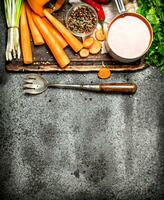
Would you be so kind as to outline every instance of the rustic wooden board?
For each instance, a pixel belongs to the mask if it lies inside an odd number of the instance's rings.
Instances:
[[[34,47],[32,43],[34,61],[35,62],[31,65],[24,65],[22,61],[23,60],[16,60],[6,64],[6,70],[12,72],[56,72],[69,71],[86,72],[90,72],[99,71],[99,70],[102,66],[106,66],[110,68],[113,71],[135,71],[143,69],[146,67],[144,62],[144,58],[141,59],[133,63],[128,64],[124,64],[113,59],[109,54],[105,54],[91,55],[86,59],[82,59],[78,54],[75,54],[68,46],[66,49],[67,54],[68,54],[71,61],[70,65],[67,68],[63,69],[59,68],[55,60],[50,52],[46,46],[36,46]],[[70,5],[66,4],[62,9],[62,10],[54,14],[60,19],[60,20],[64,22],[65,16],[70,6]]]

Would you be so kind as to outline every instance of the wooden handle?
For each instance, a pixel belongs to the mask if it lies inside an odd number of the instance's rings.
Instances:
[[[118,93],[130,93],[134,94],[137,90],[137,85],[133,83],[112,83],[110,84],[101,84],[100,87],[101,91],[105,92]]]

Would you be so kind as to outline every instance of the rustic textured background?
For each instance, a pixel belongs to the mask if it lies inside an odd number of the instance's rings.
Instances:
[[[22,89],[24,74],[8,74],[3,72],[4,62],[5,38],[5,28],[4,17],[2,11],[2,4],[0,4],[0,65],[1,69],[0,78],[1,83],[0,86],[0,199],[5,200],[106,200],[152,199],[157,200],[164,199],[164,85],[164,79],[156,68],[150,67],[143,71],[135,73],[114,73],[109,81],[134,81],[138,86],[138,90],[137,94],[133,96],[123,95],[109,95],[67,90],[51,89],[40,95],[31,97],[24,95]],[[89,74],[48,74],[43,76],[51,81],[71,83],[95,83],[100,82],[95,73]]]

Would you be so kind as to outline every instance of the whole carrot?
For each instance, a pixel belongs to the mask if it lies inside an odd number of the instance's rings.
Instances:
[[[45,17],[41,19],[45,22],[45,26],[46,25],[48,30],[50,31],[52,36],[58,41],[59,45],[63,48],[65,48],[68,44],[62,36],[53,26]]]
[[[67,66],[70,62],[69,58],[68,57],[62,48],[59,44],[57,40],[52,36],[50,31],[47,28],[47,26],[44,20],[43,21],[41,17],[40,17],[34,13],[32,13],[32,16],[34,21],[42,35],[47,44],[56,60],[60,67],[63,68]]]
[[[63,24],[52,15],[45,9],[43,10],[44,14],[46,17],[52,24],[62,35],[64,38],[72,48],[75,52],[76,52],[80,51],[83,47],[82,43],[71,33],[70,32]]]
[[[28,20],[28,22],[30,29],[34,44],[37,45],[43,45],[45,43],[43,38],[37,27],[34,22],[32,16],[31,11],[32,13],[31,9],[27,3],[25,4],[27,16]]]
[[[20,25],[21,41],[21,45],[23,57],[23,60],[24,64],[31,64],[33,61],[32,52],[30,38],[30,33],[27,20],[26,12],[25,8],[25,4],[23,4],[22,9],[20,21]]]

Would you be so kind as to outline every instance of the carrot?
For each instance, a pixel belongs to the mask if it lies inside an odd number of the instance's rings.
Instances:
[[[66,0],[57,0],[54,5],[50,8],[47,8],[47,9],[49,13],[53,13],[55,11],[61,10],[60,9],[63,5],[65,1]]]
[[[84,48],[80,50],[80,56],[83,58],[85,58],[89,56],[89,50]]]
[[[94,38],[93,37],[90,37],[86,38],[83,42],[84,49],[85,48],[91,48],[91,46],[92,46],[94,42]]]
[[[96,39],[100,41],[104,41],[105,39],[105,35],[102,29],[97,29],[95,33],[95,35]]]
[[[23,4],[22,9],[20,21],[20,26],[21,40],[21,44],[23,59],[24,64],[31,64],[33,61],[32,52],[30,38],[30,33],[27,20],[26,12],[25,8],[25,4]]]
[[[92,54],[96,54],[100,52],[102,46],[100,42],[98,40],[94,40],[94,42],[90,49],[89,50],[90,53]]]
[[[65,48],[68,44],[57,30],[52,26],[48,20],[44,17],[43,19],[45,23],[45,24],[47,27],[47,29],[51,32],[51,36],[52,34],[53,36],[58,42],[62,48]]]
[[[102,79],[106,79],[110,77],[111,76],[111,72],[109,68],[104,68],[106,67],[102,68],[101,68],[98,73],[98,77]]]
[[[32,36],[34,44],[37,45],[43,45],[45,43],[43,38],[35,24],[33,20],[31,12],[32,12],[31,9],[27,3],[25,4],[27,16],[28,20],[28,22]]]
[[[27,0],[29,5],[30,5],[31,9],[37,14],[42,17],[44,16],[43,11],[43,6],[38,3],[38,1],[34,0]]]
[[[56,60],[60,67],[63,68],[67,66],[70,62],[69,58],[68,57],[62,48],[59,44],[57,40],[53,37],[49,29],[47,29],[47,25],[44,20],[34,13],[32,13],[32,16],[34,21],[42,35],[47,44]]]
[[[36,3],[42,6],[43,6],[51,0],[35,0]]]
[[[47,18],[53,25],[62,35],[64,38],[72,48],[75,52],[76,52],[80,51],[83,47],[82,43],[71,33],[70,32],[62,23],[53,16],[45,9],[44,10],[44,14]]]

